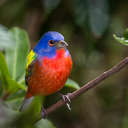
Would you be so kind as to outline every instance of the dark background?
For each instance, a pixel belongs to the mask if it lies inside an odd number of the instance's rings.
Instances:
[[[51,30],[53,31],[57,31],[63,34],[66,42],[68,42],[73,61],[73,69],[70,77],[77,82],[82,86],[83,85],[97,76],[117,63],[122,59],[127,56],[128,52],[128,48],[116,42],[113,37],[113,34],[122,35],[122,34],[128,26],[128,0],[0,0],[0,24],[1,24],[9,28],[17,26],[26,30],[29,36],[31,43],[32,49],[36,44],[37,42],[44,33]],[[90,90],[72,102],[72,111],[68,113],[68,110],[64,108],[58,110],[52,114],[51,114],[49,118],[57,128],[123,128],[128,128],[128,84],[128,70],[126,67],[124,70],[101,83],[95,88]]]

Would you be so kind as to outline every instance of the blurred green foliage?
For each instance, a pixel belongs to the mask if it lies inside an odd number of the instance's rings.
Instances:
[[[33,48],[44,32],[51,30],[57,31],[63,34],[69,45],[69,49],[71,53],[73,61],[73,69],[70,77],[82,85],[88,81],[94,79],[98,75],[117,63],[123,58],[128,55],[127,47],[120,44],[121,43],[127,45],[127,29],[125,33],[124,32],[128,25],[128,1],[126,0],[55,0],[35,0],[0,0],[0,24],[2,24],[0,27],[0,51],[1,49],[0,58],[0,67],[4,66],[5,70],[0,73],[0,96],[2,97],[6,91],[13,93],[7,98],[5,105],[2,101],[0,107],[0,127],[5,127],[5,121],[8,126],[22,127],[36,127],[38,126],[29,125],[32,117],[32,111],[29,118],[28,113],[24,116],[19,117],[19,113],[16,111],[22,101],[25,94],[26,86],[24,86],[24,66],[26,62],[22,61],[27,54],[27,47],[24,51],[23,59],[14,64],[18,67],[21,63],[23,65],[21,70],[14,70],[11,60],[14,62],[16,50],[16,37],[18,33],[22,35],[17,42],[20,44],[26,42],[24,46],[29,47],[29,42],[26,33],[21,29],[11,27],[17,26],[26,30],[28,34],[31,44],[31,48]],[[128,89],[127,85],[128,81],[128,69],[127,68],[116,75],[102,83],[102,85],[88,92],[76,100],[72,104],[72,110],[69,114],[65,108],[58,109],[56,113],[52,114],[47,118],[51,120],[56,127],[67,128],[109,128],[128,128],[128,113],[127,109],[128,105]],[[37,127],[46,127],[46,125],[50,125],[47,127],[52,127],[52,124],[45,121]],[[52,97],[46,101],[55,103],[56,98]],[[12,59],[7,56],[5,51],[11,52]],[[69,79],[67,85],[72,86]],[[9,86],[10,82],[6,82],[10,80],[13,86]],[[4,26],[11,28],[9,31]],[[70,89],[66,89],[66,93],[70,91]],[[119,43],[116,43],[116,39]],[[20,42],[22,40],[25,42]],[[12,68],[7,68],[9,66]],[[21,37],[24,36],[24,39]]]
[[[120,43],[127,46],[128,44],[128,29],[126,29],[126,30],[123,35],[125,35],[123,37],[119,37],[114,34],[113,37]]]

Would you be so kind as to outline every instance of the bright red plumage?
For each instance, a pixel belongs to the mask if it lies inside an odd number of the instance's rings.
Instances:
[[[44,57],[39,60],[35,62],[35,64],[33,68],[32,75],[29,80],[28,83],[28,91],[26,97],[26,98],[30,98],[31,96],[38,95],[49,95],[54,93],[60,90],[64,85],[69,75],[72,68],[72,60],[69,54],[67,57],[64,47],[60,49],[56,50],[56,56],[53,58]]]

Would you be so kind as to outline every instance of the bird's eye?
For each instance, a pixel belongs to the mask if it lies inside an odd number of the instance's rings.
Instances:
[[[55,41],[54,40],[50,40],[49,43],[50,46],[54,46],[55,45]]]

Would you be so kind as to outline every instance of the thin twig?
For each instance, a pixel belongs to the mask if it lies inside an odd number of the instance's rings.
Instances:
[[[121,61],[119,62],[121,63],[117,64],[107,71],[103,73],[97,77],[93,80],[89,82],[80,88],[80,89],[68,94],[68,96],[70,99],[71,100],[82,94],[88,90],[95,87],[95,86],[107,78],[111,76],[117,72],[118,72],[125,67],[128,63],[128,57],[127,57]],[[51,106],[44,111],[46,112],[45,116],[47,116],[51,113],[55,111],[55,110],[59,108],[65,104],[63,100],[62,99],[60,100],[56,103]],[[35,122],[35,123],[43,118],[41,117],[39,117]]]

